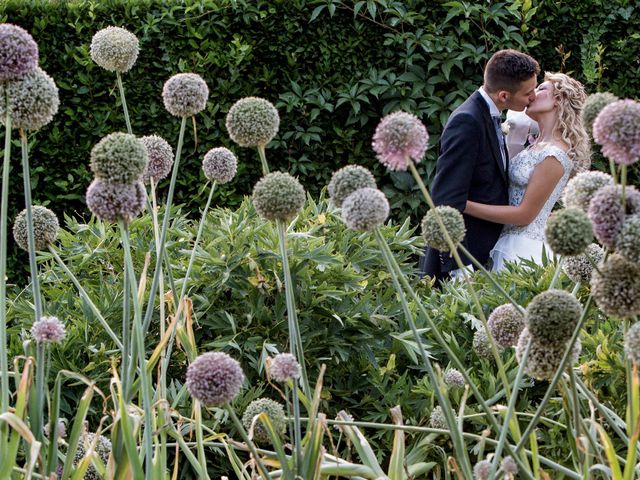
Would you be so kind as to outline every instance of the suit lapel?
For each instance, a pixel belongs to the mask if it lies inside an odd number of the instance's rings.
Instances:
[[[502,178],[505,183],[508,183],[508,180],[500,151],[501,147],[497,138],[493,121],[490,114],[488,106],[482,96],[479,92],[475,92],[477,102],[480,108],[480,110],[484,122],[487,127],[487,134],[491,146],[491,150],[495,161],[497,162]],[[506,156],[507,164],[508,166],[508,156]]]

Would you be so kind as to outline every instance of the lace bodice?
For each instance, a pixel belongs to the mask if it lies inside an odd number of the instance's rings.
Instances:
[[[501,235],[512,234],[524,235],[530,238],[543,241],[546,222],[555,204],[561,196],[572,169],[573,165],[565,152],[558,147],[550,145],[539,149],[529,148],[521,152],[510,161],[509,176],[510,183],[509,188],[509,204],[513,206],[519,205],[523,198],[531,175],[536,165],[549,156],[555,157],[562,165],[564,169],[564,173],[555,188],[535,219],[527,226],[506,225]]]

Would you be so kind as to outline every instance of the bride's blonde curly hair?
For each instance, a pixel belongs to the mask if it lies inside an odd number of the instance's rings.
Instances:
[[[583,85],[578,81],[563,73],[545,73],[545,80],[554,83],[554,97],[557,101],[558,115],[558,126],[562,139],[569,146],[568,155],[574,164],[571,176],[583,171],[589,170],[591,163],[591,157],[590,140],[581,120],[581,113],[587,96]]]

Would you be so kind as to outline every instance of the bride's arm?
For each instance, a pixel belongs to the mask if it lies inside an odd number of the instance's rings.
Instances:
[[[491,205],[467,201],[464,213],[468,215],[501,224],[527,225],[535,219],[563,175],[564,169],[560,162],[553,156],[548,156],[534,168],[522,201],[519,206],[497,205]]]

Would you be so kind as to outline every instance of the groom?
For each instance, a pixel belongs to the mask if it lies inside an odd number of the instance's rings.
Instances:
[[[540,68],[536,60],[526,54],[513,50],[500,50],[491,57],[485,68],[483,85],[450,115],[441,137],[435,177],[431,188],[434,204],[452,206],[463,213],[467,200],[488,204],[508,205],[508,155],[501,128],[501,112],[508,109],[522,112],[535,98],[535,89]],[[480,262],[485,265],[502,229],[502,225],[464,215],[466,235],[463,245]],[[420,260],[420,273],[435,277],[438,282],[461,273],[455,261],[449,254],[427,247],[424,255]],[[470,265],[471,261],[461,253],[463,265]]]

